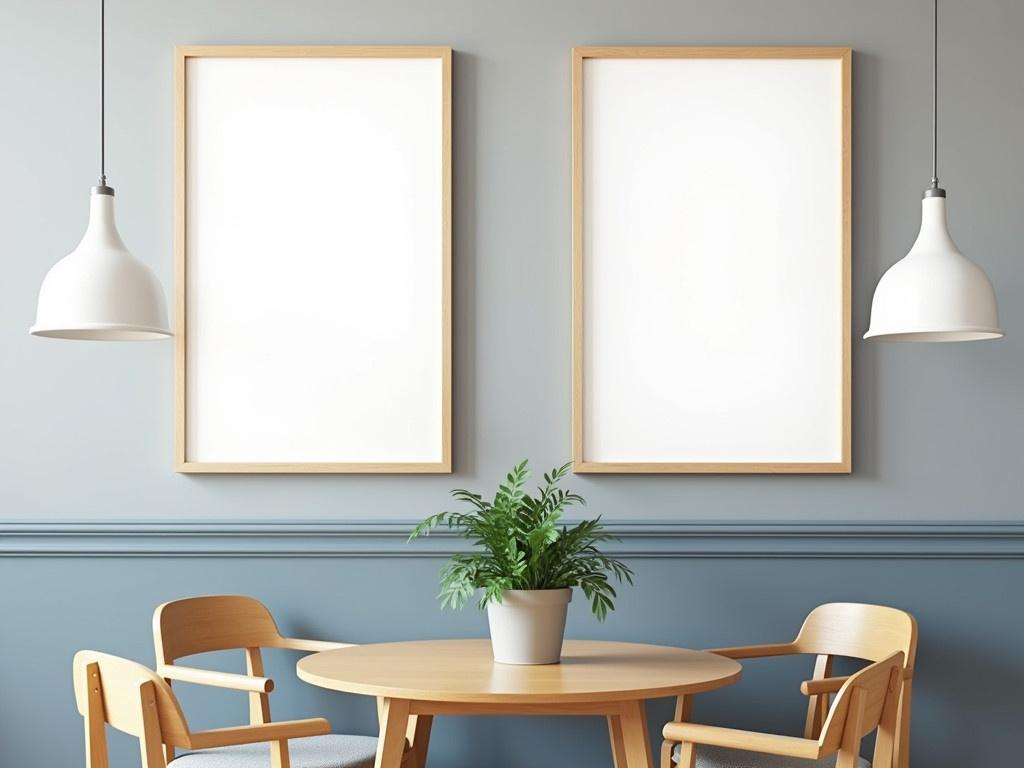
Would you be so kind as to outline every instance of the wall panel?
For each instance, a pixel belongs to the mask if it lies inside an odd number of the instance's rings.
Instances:
[[[990,604],[993,595],[1024,579],[1024,559],[988,554],[968,559],[937,556],[925,558],[682,556],[629,558],[639,580],[605,625],[594,622],[582,600],[572,603],[567,633],[571,637],[612,638],[698,647],[789,639],[810,607],[830,599],[888,602],[912,611],[920,621],[921,637],[915,692],[913,754],[916,765],[942,768],[1005,762],[1016,754],[1017,692],[1024,675],[1019,649],[1024,645],[1024,620],[1012,612],[995,615]],[[0,735],[7,765],[81,765],[82,733],[71,690],[70,661],[75,649],[90,646],[152,663],[150,616],[158,602],[188,594],[244,591],[266,601],[287,633],[355,641],[486,636],[486,618],[472,609],[442,613],[435,602],[439,558],[369,554],[363,556],[287,557],[0,557],[0,614],[6,618],[0,640],[0,677],[5,680]],[[491,768],[609,765],[605,723],[589,719],[454,719],[439,720],[431,743],[432,764],[460,768],[479,766],[482,754]],[[797,688],[813,665],[811,659],[749,662],[737,687],[700,697],[695,712],[702,719],[796,733],[802,728],[804,700]],[[294,678],[294,655],[276,651],[269,655],[269,674],[278,683],[272,699],[276,718],[325,714],[337,728],[372,734],[376,720],[372,702],[312,688]],[[198,725],[225,725],[246,717],[245,696],[181,686],[188,716]],[[137,758],[137,744],[123,737],[112,737],[113,759],[130,766]],[[651,705],[652,737],[671,714],[671,701]],[[222,659],[226,669],[241,671],[241,657]],[[786,545],[813,553],[815,545],[793,539]]]

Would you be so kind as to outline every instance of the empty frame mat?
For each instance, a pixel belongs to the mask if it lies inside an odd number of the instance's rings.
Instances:
[[[446,472],[450,470],[450,49],[417,47],[327,48],[200,47],[178,49],[178,411],[176,465],[183,472]]]
[[[574,465],[580,472],[850,472],[850,53],[849,49],[589,48],[574,51],[574,245]]]

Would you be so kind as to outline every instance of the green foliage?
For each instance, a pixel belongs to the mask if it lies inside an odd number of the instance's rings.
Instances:
[[[442,569],[440,600],[443,607],[461,608],[478,588],[484,590],[479,604],[482,608],[492,601],[501,602],[504,590],[554,589],[578,586],[589,600],[595,616],[602,622],[614,607],[615,590],[609,580],[610,574],[619,582],[632,583],[633,572],[619,560],[602,554],[597,546],[617,538],[604,531],[599,518],[580,522],[572,527],[558,525],[565,508],[586,503],[580,495],[557,488],[571,465],[566,464],[544,475],[544,486],[538,487],[536,496],[529,496],[524,489],[529,473],[526,459],[512,469],[490,502],[480,495],[463,489],[452,490],[452,496],[470,509],[463,512],[444,512],[428,517],[411,532],[410,541],[443,525],[471,542],[478,551],[455,554]]]

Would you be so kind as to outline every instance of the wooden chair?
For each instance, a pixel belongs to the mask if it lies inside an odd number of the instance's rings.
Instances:
[[[164,746],[195,750],[173,761],[179,768],[224,768],[238,766],[270,766],[274,768],[290,768],[289,740],[295,740],[292,745],[329,734],[331,724],[321,718],[194,731],[189,728],[178,701],[167,682],[145,666],[122,658],[85,649],[74,656],[73,677],[77,707],[85,720],[86,768],[108,768],[109,762],[105,728],[107,724],[139,739],[142,768],[166,768],[168,761]],[[372,744],[377,739],[362,737]]]
[[[832,676],[833,659],[838,656],[879,663],[898,651],[903,657],[902,684],[899,689],[894,744],[893,768],[909,768],[909,747],[912,683],[917,641],[917,624],[913,616],[899,609],[875,605],[851,603],[831,603],[816,607],[806,618],[795,640],[785,643],[710,649],[715,653],[735,659],[743,659],[805,654],[817,655],[813,677],[801,684],[800,691],[809,698],[804,731],[804,740],[819,739],[830,710],[830,696],[840,690],[850,678]],[[685,722],[690,718],[691,700],[686,697],[678,697],[674,721]]]
[[[829,765],[838,768],[856,768],[867,764],[859,755],[862,739],[877,728],[872,768],[893,768],[898,706],[904,666],[904,653],[898,652],[885,659],[874,663],[847,678],[840,688],[816,739],[803,738],[752,732],[685,722],[671,722],[663,730],[662,768],[673,768],[673,760],[678,759],[678,768],[694,768],[702,762],[730,766],[764,765],[765,761],[754,761],[749,753],[758,753],[776,757],[767,763],[773,766],[812,766]],[[700,761],[703,751],[711,760]]]
[[[250,725],[271,723],[269,696],[274,687],[273,681],[265,677],[261,648],[274,648],[311,652],[347,647],[351,644],[283,637],[267,607],[254,598],[240,595],[216,595],[180,599],[164,603],[154,611],[153,626],[157,672],[169,684],[174,680],[243,691],[249,694]],[[227,673],[180,665],[178,659],[198,654],[232,649],[244,651],[247,674]],[[414,722],[410,723],[406,754],[403,759],[409,768],[421,768],[425,761],[430,722]],[[338,763],[338,767],[363,764],[351,761],[366,753],[366,737],[333,734],[328,737],[319,737],[322,742],[331,741],[339,754],[347,755],[348,762]],[[168,744],[167,760],[173,759],[173,745]],[[302,742],[302,748],[317,746],[312,743]],[[372,765],[374,754],[370,752],[368,765]]]

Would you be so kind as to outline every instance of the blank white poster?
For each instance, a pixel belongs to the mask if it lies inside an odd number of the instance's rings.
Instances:
[[[617,471],[673,471],[674,464],[732,465],[735,471],[786,471],[780,465],[842,462],[844,451],[844,359],[843,83],[840,59],[588,58],[583,60],[582,169],[582,458],[582,463],[624,465]]]
[[[185,145],[186,373],[185,462],[202,464],[387,465],[419,465],[422,472],[445,462],[445,388],[447,295],[443,211],[446,166],[442,152],[446,102],[440,58],[239,58],[186,58]]]

